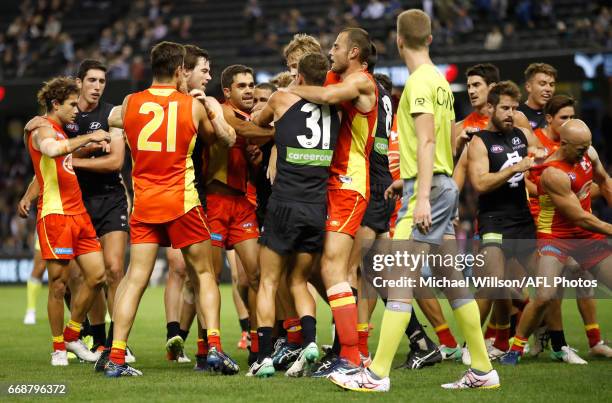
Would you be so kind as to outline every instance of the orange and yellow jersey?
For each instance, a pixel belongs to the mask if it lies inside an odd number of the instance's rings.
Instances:
[[[205,175],[206,180],[206,184],[216,181],[220,182],[235,190],[243,193],[247,193],[248,172],[248,164],[246,156],[246,148],[247,144],[246,139],[241,136],[237,135],[236,140],[234,145],[230,147],[218,141],[207,148],[207,156],[208,164]],[[249,114],[238,109],[228,103],[237,118],[247,121],[251,120]]]
[[[487,126],[489,122],[489,116],[481,114],[475,111],[473,111],[463,120],[462,124],[462,128],[471,127],[481,129],[479,130],[484,130]]]
[[[546,152],[546,156],[543,158],[547,158],[555,152],[560,146],[560,142],[550,139],[544,132],[542,128],[536,128],[534,131],[534,135],[538,138],[541,144]],[[529,207],[533,218],[537,222],[540,211],[540,205],[539,198],[536,196],[532,197],[529,197]],[[527,178],[529,181],[534,182],[534,174],[532,171],[528,171]]]
[[[77,215],[87,213],[82,200],[82,194],[74,171],[72,165],[72,154],[69,154],[52,158],[45,155],[40,151],[33,147],[32,133],[28,133],[27,144],[34,168],[36,178],[39,184],[41,191],[38,200],[38,219],[42,218],[50,214],[73,215]],[[45,118],[52,124],[56,140],[66,140],[68,137],[59,124],[50,118]]]
[[[328,182],[328,189],[339,189],[356,191],[369,201],[370,186],[369,175],[369,156],[374,143],[377,122],[378,100],[378,90],[375,80],[365,69],[361,73],[366,75],[373,83],[376,90],[376,103],[369,112],[365,113],[358,111],[351,101],[343,102],[339,105],[342,112],[342,118],[336,146],[330,168],[330,178]],[[341,82],[340,75],[329,71],[324,85],[336,84]]]
[[[132,172],[134,193],[133,218],[144,223],[161,223],[171,221],[185,214],[200,204],[195,184],[195,173],[192,156],[197,136],[197,132],[192,115],[192,97],[181,93],[172,86],[154,85],[148,89],[130,96],[127,102],[124,119],[124,130],[131,152],[133,163]]]
[[[584,229],[573,224],[561,213],[557,209],[553,203],[549,195],[544,192],[541,185],[541,176],[543,171],[549,167],[554,167],[561,170],[566,173],[571,182],[571,188],[579,200],[584,211],[591,212],[591,187],[593,176],[593,170],[592,163],[589,157],[585,154],[580,162],[572,165],[564,161],[557,160],[548,162],[533,168],[533,177],[538,189],[540,212],[536,222],[537,226],[538,238],[573,239],[602,239],[606,237],[602,234],[598,234]]]

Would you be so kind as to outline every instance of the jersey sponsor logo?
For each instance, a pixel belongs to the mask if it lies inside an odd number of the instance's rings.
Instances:
[[[512,140],[512,144],[516,146],[517,145],[521,144],[521,141],[519,137],[514,137]]]
[[[102,125],[100,122],[91,122],[89,126],[89,129],[94,130],[100,129]]]
[[[504,151],[504,147],[500,145],[492,145],[490,149],[492,153],[502,153]]]
[[[333,150],[308,149],[304,149],[291,147],[287,147],[287,152],[286,161],[290,163],[301,165],[317,166],[330,167],[333,155]]]
[[[505,163],[501,166],[500,171],[506,168],[514,165],[520,162],[523,158],[519,155],[518,151],[515,151],[511,153],[506,153],[507,159]],[[512,176],[507,182],[510,188],[518,187],[520,182],[523,181],[524,173],[520,172]]]
[[[223,241],[223,236],[221,234],[215,233],[211,233],[211,240],[216,241]]]
[[[587,160],[583,158],[580,162],[580,164],[583,170],[587,173],[591,170],[592,167],[591,163]]]
[[[416,98],[415,101],[415,105],[424,105],[425,101],[425,99],[423,98]]]
[[[73,254],[73,248],[54,248],[54,254],[59,255],[69,255]]]
[[[74,123],[69,123],[64,127],[69,131],[75,133],[79,131],[79,127],[78,124]]]
[[[454,98],[452,94],[453,93],[446,90],[446,89],[442,87],[438,87],[436,90],[436,103],[441,106],[443,106],[447,109],[449,110],[453,110]]]
[[[382,155],[388,155],[388,140],[384,138],[377,137],[375,138],[374,147],[374,151]]]
[[[75,174],[72,163],[72,154],[69,154],[63,159],[62,163],[63,169],[70,174],[75,175]]]
[[[249,222],[242,224],[242,227],[246,229],[246,228],[250,228],[254,227],[254,223],[250,222]]]
[[[590,189],[592,181],[587,181],[582,187],[576,194],[576,195],[580,201],[581,199],[581,201],[587,198],[590,194]]]

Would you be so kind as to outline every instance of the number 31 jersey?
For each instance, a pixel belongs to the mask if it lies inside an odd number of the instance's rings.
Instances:
[[[277,149],[277,172],[275,181],[272,188],[272,198],[280,200],[326,204],[327,183],[329,176],[329,169],[336,144],[340,125],[338,114],[335,108],[329,105],[318,105],[304,100],[300,100],[290,107],[280,119],[275,122],[275,142]]]
[[[178,218],[200,204],[195,185],[195,172],[191,156],[196,142],[197,132],[192,115],[192,97],[179,92],[172,86],[155,85],[144,91],[132,94],[127,103],[124,118],[124,130],[131,152],[133,163],[132,171],[134,194],[134,204],[132,216],[136,220],[147,223],[164,223]]]

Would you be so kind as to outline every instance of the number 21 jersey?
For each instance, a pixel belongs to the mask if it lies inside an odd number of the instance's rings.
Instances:
[[[191,156],[196,142],[197,132],[192,115],[192,97],[178,92],[173,86],[155,85],[144,91],[131,95],[127,103],[124,119],[124,129],[131,152],[133,163],[132,171],[134,192],[134,206],[132,216],[136,220],[147,223],[162,223],[174,220],[200,204],[195,185],[195,172]]]

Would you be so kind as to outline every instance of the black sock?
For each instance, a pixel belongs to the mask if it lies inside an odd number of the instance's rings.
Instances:
[[[86,317],[83,323],[82,324],[80,335],[80,338],[87,337],[85,336],[92,335],[91,326],[88,318]]]
[[[243,332],[249,332],[249,327],[250,329],[249,322],[249,318],[242,318],[244,319],[239,319],[239,321],[242,333]]]
[[[276,321],[276,325],[277,333],[278,337],[282,337],[286,338],[287,336],[287,331],[284,327],[284,320],[278,320]]]
[[[179,335],[180,327],[180,326],[179,322],[173,321],[175,322],[168,322],[166,328],[167,326],[167,340],[168,340],[173,337]]]
[[[113,335],[114,323],[115,322],[111,321],[109,327],[106,340],[105,347],[105,348],[109,349],[112,347]]]
[[[358,300],[358,289],[356,288],[351,287],[351,290],[355,299],[355,303],[357,304]]]
[[[271,339],[272,335],[272,327],[259,327],[257,330],[259,342],[258,362],[261,363],[266,358],[271,357],[273,348]]]
[[[511,315],[510,320],[510,332],[509,336],[510,338],[514,337],[519,316],[516,312],[515,314]]]
[[[305,347],[309,344],[315,342],[316,336],[316,320],[313,316],[306,315],[301,318],[300,321],[302,329],[303,343],[303,347]]]
[[[339,337],[337,330],[338,329],[335,329],[334,340],[333,339],[332,352],[339,357],[341,348]]]
[[[105,327],[105,323],[100,323],[102,324],[92,325],[90,327],[91,335],[93,336],[93,340],[94,346],[104,345],[106,341]]]
[[[178,336],[179,335],[184,340],[182,341],[186,341],[187,338],[189,333],[189,330],[184,330],[179,328]]]
[[[556,352],[557,352],[561,351],[561,347],[566,346],[567,344],[565,339],[564,332],[563,330],[549,330],[548,332],[550,336],[551,343],[552,349]]]
[[[409,339],[410,345],[411,350],[417,349],[424,350],[428,350],[433,343],[429,338],[425,332],[416,315],[415,312],[412,312],[408,326],[405,332]]]

